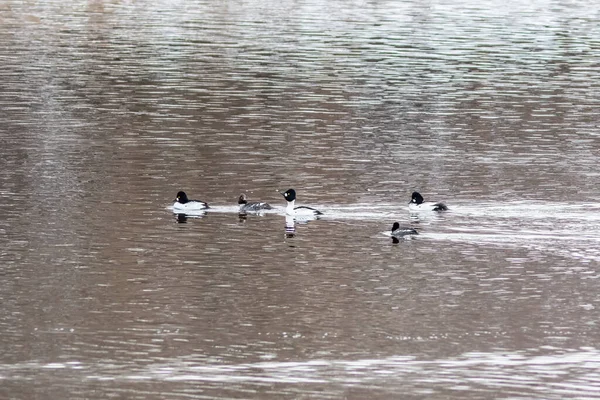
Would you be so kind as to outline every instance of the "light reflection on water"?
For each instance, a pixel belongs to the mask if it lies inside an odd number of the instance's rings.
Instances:
[[[305,393],[312,393],[321,398],[331,398],[365,388],[374,398],[382,398],[408,390],[416,395],[448,395],[457,396],[470,391],[477,391],[477,397],[482,398],[502,392],[515,397],[533,388],[532,395],[547,398],[579,397],[598,398],[596,391],[600,383],[597,371],[600,361],[600,356],[595,349],[586,348],[564,351],[549,347],[544,349],[529,349],[530,353],[525,352],[467,353],[454,358],[430,361],[407,356],[352,360],[313,360],[301,362],[281,362],[263,361],[251,364],[245,363],[232,365],[198,364],[195,360],[183,358],[171,361],[155,363],[151,367],[124,371],[119,375],[113,375],[115,366],[102,364],[88,365],[78,362],[54,363],[42,365],[13,365],[6,368],[15,380],[25,379],[27,373],[33,369],[56,371],[68,376],[67,381],[82,381],[89,385],[98,382],[104,389],[106,395],[121,392],[113,388],[122,381],[137,388],[123,392],[131,396],[146,394],[144,389],[159,381],[174,387],[173,395],[177,397],[186,393],[181,385],[201,384],[205,393],[209,395],[224,389],[220,388],[224,383],[232,393],[237,386],[247,385],[249,394],[262,392],[260,387],[287,384],[276,391],[267,390],[265,394],[285,396],[298,394],[294,387],[301,385]]]
[[[0,5],[0,272],[0,345],[0,398],[128,397],[387,398],[398,393],[415,398],[531,398],[598,397],[597,289],[600,231],[598,192],[598,5],[540,0],[516,5],[491,0],[480,2],[249,2],[92,2],[23,4],[11,0]],[[298,205],[317,207],[325,213],[319,220],[292,223],[285,218],[281,187],[298,190]],[[211,203],[211,211],[185,219],[174,217],[168,207],[179,189]],[[406,207],[413,189],[450,205],[448,213],[410,215]],[[241,192],[276,207],[264,215],[239,217],[236,199]],[[394,244],[388,234],[394,220],[419,230],[418,237]]]

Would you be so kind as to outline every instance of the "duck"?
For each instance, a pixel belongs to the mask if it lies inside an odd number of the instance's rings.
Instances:
[[[301,206],[295,207],[296,193],[295,189],[289,189],[282,193],[281,193],[287,201],[286,212],[287,215],[296,216],[318,216],[323,214],[322,212],[316,209],[309,207],[305,206]]]
[[[406,240],[405,236],[414,235],[418,235],[418,231],[412,228],[408,227],[401,227],[398,222],[394,222],[391,231],[391,235],[392,241],[395,245],[396,244],[400,243],[400,240]]]
[[[423,197],[420,193],[415,191],[412,195],[411,201],[409,203],[409,211],[417,212],[418,211],[434,211],[438,212],[443,211],[447,211],[448,207],[443,203],[439,202],[433,203],[435,202],[425,202]]]
[[[241,194],[238,199],[239,209],[239,213],[246,213],[250,212],[254,213],[258,213],[265,210],[270,210],[273,208],[268,203],[262,202],[258,202],[248,203],[246,194]]]
[[[417,235],[418,231],[413,228],[402,226],[397,222],[394,222],[392,226],[391,232],[391,236],[394,237],[402,237],[408,235]]]
[[[173,209],[174,213],[186,213],[202,211],[210,208],[206,202],[198,200],[189,200],[187,194],[183,191],[179,191],[173,205]]]

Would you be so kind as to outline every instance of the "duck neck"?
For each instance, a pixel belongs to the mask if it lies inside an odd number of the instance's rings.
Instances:
[[[295,200],[293,200],[287,202],[286,213],[288,215],[293,215],[295,214],[294,210]]]

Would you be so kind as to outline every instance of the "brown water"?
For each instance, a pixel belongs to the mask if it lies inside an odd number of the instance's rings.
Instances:
[[[0,2],[0,397],[15,399],[341,398],[514,399],[600,398],[600,341],[599,312],[600,215],[598,157],[600,153],[600,6],[592,2],[539,0],[524,4],[500,1],[255,1]],[[297,189],[300,203],[317,207],[326,213],[322,219],[295,225],[295,236],[286,235],[283,198],[275,190]],[[179,224],[169,209],[178,189],[212,204],[213,210]],[[443,215],[409,215],[407,206],[412,190],[448,204],[451,210]],[[277,206],[273,213],[239,219],[235,202],[240,192]],[[393,244],[387,232],[395,220],[420,230],[418,238]]]

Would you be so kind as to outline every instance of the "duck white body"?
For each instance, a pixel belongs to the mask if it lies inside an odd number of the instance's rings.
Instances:
[[[430,212],[439,211],[443,211],[445,210],[439,208],[439,203],[427,202],[425,202],[420,204],[416,204],[410,203],[409,206],[409,211],[414,212],[419,212],[423,211]]]

